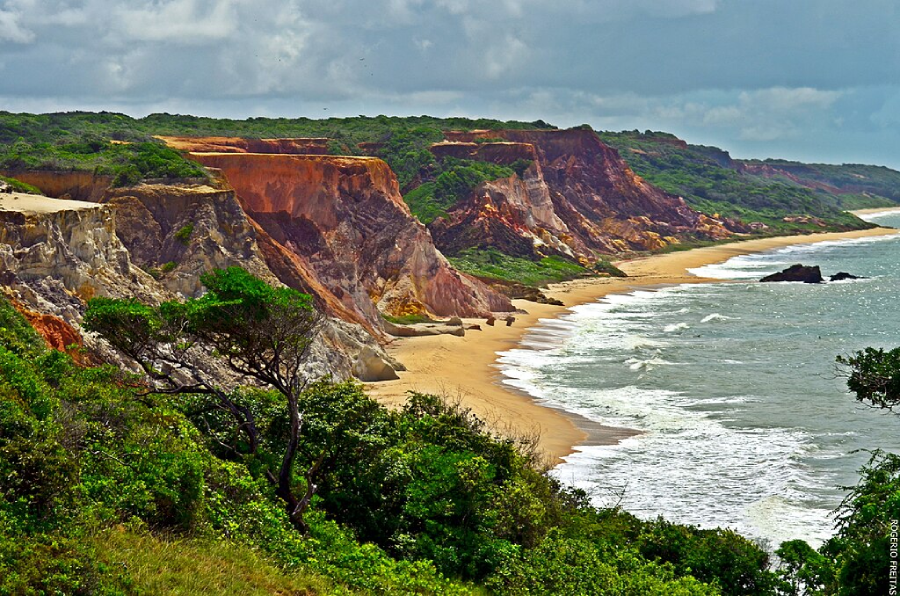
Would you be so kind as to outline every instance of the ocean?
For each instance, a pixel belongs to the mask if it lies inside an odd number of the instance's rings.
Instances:
[[[499,355],[505,383],[531,395],[545,405],[576,413],[596,422],[642,431],[614,446],[582,446],[551,472],[565,483],[586,489],[597,506],[618,506],[644,519],[662,516],[671,521],[706,527],[730,527],[774,550],[784,540],[803,539],[816,546],[833,534],[832,513],[847,492],[839,487],[856,484],[859,468],[876,448],[900,453],[900,416],[861,405],[846,391],[846,380],[835,366],[835,356],[868,347],[900,347],[900,239],[891,236],[794,246],[736,258],[692,271],[697,275],[731,282],[688,284],[611,296],[577,307],[558,319],[544,320],[527,333],[519,347]],[[843,271],[866,278],[816,285],[789,283],[759,284],[755,280],[796,263],[820,266],[824,276]],[[900,228],[900,213],[872,217],[882,224]]]

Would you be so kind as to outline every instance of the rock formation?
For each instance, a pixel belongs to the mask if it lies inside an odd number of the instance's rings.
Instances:
[[[846,272],[839,272],[835,274],[830,276],[829,281],[833,282],[838,281],[850,280],[861,279],[860,277]]]
[[[159,136],[158,138],[174,149],[185,152],[251,153],[328,155],[328,138],[289,138],[267,139],[249,139],[234,137],[185,137]]]
[[[42,196],[13,193],[0,195],[0,268],[5,286],[21,289],[34,297],[27,301],[31,306],[39,306],[42,300],[53,303],[57,294],[67,297],[65,301],[86,300],[94,296],[134,296],[150,301],[158,299],[161,290],[150,276],[133,266],[128,251],[116,235],[114,211],[110,207],[93,203],[48,198]],[[71,311],[66,319],[71,322],[73,318]]]
[[[672,196],[646,183],[631,171],[615,150],[601,142],[592,130],[511,130],[444,133],[449,141],[433,145],[434,155],[487,161],[508,165],[523,160],[531,163],[520,176],[485,183],[478,187],[469,198],[453,207],[447,219],[438,219],[429,226],[440,249],[452,254],[471,246],[494,246],[509,254],[534,258],[541,255],[558,254],[590,259],[595,251],[610,253],[634,250],[656,250],[685,237],[720,239],[731,235],[722,223],[691,210],[681,198]],[[487,140],[501,138],[503,142]]]
[[[805,266],[801,264],[795,264],[780,272],[766,276],[759,281],[764,282],[798,282],[815,284],[822,283],[823,279],[819,266]]]
[[[419,314],[481,316],[493,311],[512,310],[509,301],[480,283],[457,272],[436,249],[427,230],[411,215],[400,194],[395,176],[385,162],[374,158],[261,154],[194,153],[192,157],[207,166],[218,169],[236,191],[244,209],[274,241],[286,248],[314,272],[318,281],[340,302],[374,325],[380,325],[380,311],[395,315]]]
[[[45,317],[49,334],[59,336],[52,347],[65,340],[65,334],[53,322],[57,317],[77,330],[87,300],[93,296],[132,297],[151,303],[200,293],[199,275],[210,268],[238,265],[275,284],[279,278],[268,269],[260,247],[272,239],[257,242],[262,232],[250,221],[237,204],[233,191],[203,186],[163,185],[142,185],[106,191],[103,204],[7,193],[0,194],[0,277],[10,296],[36,317]],[[348,378],[359,353],[367,347],[393,369],[403,368],[383,353],[370,331],[334,315],[340,305],[326,305],[323,309],[329,315],[311,349],[310,377],[330,375],[337,379]],[[303,279],[303,270],[285,260],[283,270],[301,290],[307,281],[315,287],[315,278]],[[106,359],[117,359],[104,343],[90,336],[86,338],[88,347]],[[63,176],[53,176],[59,190],[68,195]],[[80,188],[81,176],[73,176],[73,188]],[[157,275],[157,280],[139,267],[138,263]],[[47,179],[44,173],[36,172],[33,179]],[[173,262],[172,268],[158,266]],[[178,233],[188,227],[191,233]],[[119,216],[123,226],[116,226]],[[384,337],[379,330],[374,337]]]

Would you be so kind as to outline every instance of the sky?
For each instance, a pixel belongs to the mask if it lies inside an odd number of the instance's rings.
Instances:
[[[137,116],[161,112],[240,118],[259,116],[314,118],[363,114],[458,116],[547,121],[563,128],[587,123],[599,130],[664,130],[697,144],[717,145],[738,157],[772,157],[831,163],[867,163],[900,168],[900,1],[891,0],[0,0],[0,110],[36,112],[103,109]]]

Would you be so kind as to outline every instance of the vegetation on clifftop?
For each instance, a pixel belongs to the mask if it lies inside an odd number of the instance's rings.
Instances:
[[[771,179],[744,173],[725,151],[717,148],[688,144],[667,133],[626,131],[621,133],[605,132],[598,133],[601,139],[616,149],[638,175],[667,192],[684,198],[692,208],[707,214],[738,219],[746,223],[757,222],[764,224],[776,233],[794,233],[801,231],[839,230],[859,227],[859,220],[843,211],[850,208],[877,207],[892,203],[888,198],[815,190],[786,179]],[[807,216],[822,219],[823,225],[785,221],[785,217]],[[892,181],[894,194],[900,191],[900,172]],[[885,178],[883,187],[891,187]],[[835,169],[847,166],[830,166]]]

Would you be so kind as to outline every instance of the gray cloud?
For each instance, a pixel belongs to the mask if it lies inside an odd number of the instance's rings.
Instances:
[[[39,111],[47,109],[119,109],[138,115],[159,109],[227,116],[302,115],[377,113],[463,115],[547,120],[564,125],[587,123],[600,127],[667,129],[695,140],[718,143],[739,152],[779,152],[789,156],[818,150],[824,159],[835,159],[827,143],[845,137],[852,158],[869,138],[884,163],[897,163],[885,139],[900,131],[900,35],[900,8],[894,0],[753,0],[572,0],[554,3],[536,0],[187,0],[0,0],[0,108]]]

